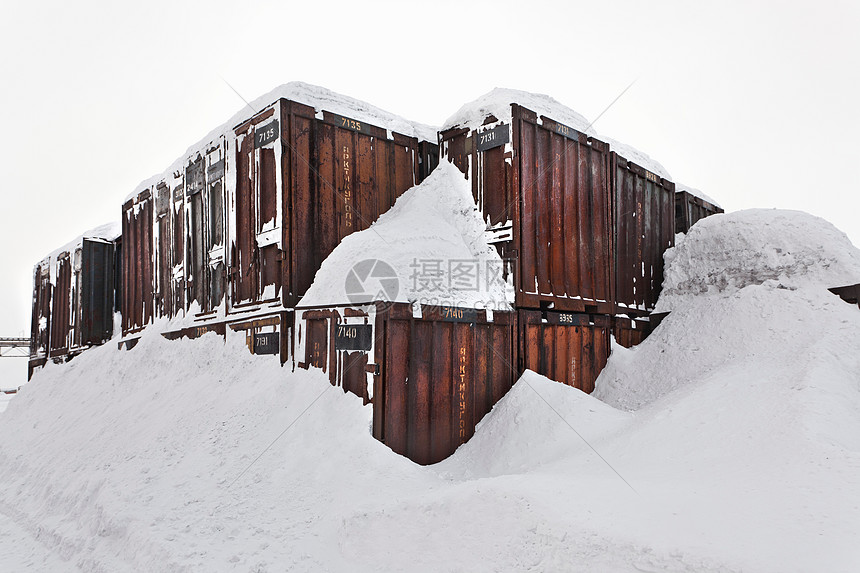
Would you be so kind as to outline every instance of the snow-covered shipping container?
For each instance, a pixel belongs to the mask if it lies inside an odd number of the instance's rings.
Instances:
[[[30,356],[28,376],[38,367],[43,366],[49,359],[57,361],[67,360],[90,346],[102,344],[113,336],[117,272],[115,271],[116,255],[116,226],[105,226],[86,234],[41,262],[35,269]]]
[[[721,207],[698,196],[689,190],[679,188],[676,192],[675,197],[675,233],[687,233],[692,226],[699,220],[714,214],[724,213],[724,211]]]
[[[316,367],[328,371],[332,383],[373,403],[373,435],[393,450],[420,464],[431,464],[446,458],[473,435],[476,425],[512,386],[518,375],[515,357],[517,340],[516,313],[449,307],[378,302],[374,304],[314,309],[296,309],[296,356],[303,368]]]
[[[674,233],[675,185],[667,179],[625,158],[614,151],[610,154],[613,197],[613,224],[615,255],[615,291],[616,313],[623,314],[645,315],[654,309],[659,295],[663,280],[663,253],[674,244]]]
[[[510,98],[527,94],[490,92],[488,102],[468,104],[450,121],[440,136],[442,158],[454,163],[471,182],[473,195],[486,220],[488,232],[513,276],[517,308],[552,308],[565,311],[610,314],[614,311],[612,223],[609,164],[609,145],[583,132],[581,122],[571,126],[562,122],[563,118],[552,118],[527,108]],[[564,109],[559,105],[555,110],[561,113]]]

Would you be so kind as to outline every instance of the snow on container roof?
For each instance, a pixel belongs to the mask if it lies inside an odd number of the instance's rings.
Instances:
[[[661,164],[646,154],[627,144],[599,135],[584,116],[569,108],[548,95],[507,88],[494,88],[493,90],[471,102],[464,105],[454,114],[445,121],[442,128],[443,131],[454,128],[466,128],[473,130],[481,126],[490,114],[505,123],[510,123],[512,119],[511,104],[518,104],[538,114],[542,115],[606,142],[610,144],[610,148],[625,158],[662,177],[671,180],[671,176]]]
[[[470,184],[453,164],[442,162],[425,181],[403,194],[391,209],[369,228],[346,237],[323,263],[312,285],[298,305],[306,308],[377,301],[402,302],[417,302],[430,305],[445,305],[496,310],[510,310],[506,294],[506,284],[501,277],[501,261],[495,249],[486,243],[485,225],[471,195]]]
[[[73,240],[56,249],[44,258],[50,258],[52,261],[64,252],[69,252],[72,250],[85,239],[99,239],[112,242],[121,235],[121,224],[118,220],[113,222],[107,223],[91,229],[80,235]]]
[[[662,293],[655,312],[668,312],[690,297],[730,294],[750,285],[760,285],[772,280],[787,289],[808,288],[823,290],[831,287],[857,283],[860,279],[860,252],[843,232],[825,220],[804,212],[772,209],[753,209],[707,217],[696,223],[674,248],[668,249],[665,254],[666,268]]]
[[[698,189],[694,188],[682,183],[676,183],[676,193],[682,192],[686,192],[707,202],[715,206],[722,208],[722,206],[715,200],[703,192]]]
[[[672,180],[671,176],[662,164],[652,158],[647,154],[639,150],[634,147],[611,138],[600,136],[596,136],[600,139],[610,144],[610,149],[625,159],[638,165],[667,180]]]
[[[510,123],[512,118],[511,104],[518,104],[538,114],[543,115],[587,134],[594,135],[594,131],[584,116],[565,106],[553,98],[547,95],[506,88],[494,88],[493,90],[471,102],[464,105],[443,123],[442,131],[454,128],[463,128],[476,129],[482,125],[487,116],[492,115],[502,122]]]
[[[330,90],[326,88],[301,82],[290,82],[277,87],[266,94],[255,99],[238,111],[228,120],[190,147],[166,170],[143,181],[125,198],[124,203],[136,197],[145,189],[160,181],[166,175],[184,167],[188,159],[207,145],[223,136],[232,136],[232,129],[281,98],[314,107],[318,115],[323,111],[332,112],[394,132],[407,136],[436,143],[437,137],[437,127],[412,121],[374,106],[368,103]]]

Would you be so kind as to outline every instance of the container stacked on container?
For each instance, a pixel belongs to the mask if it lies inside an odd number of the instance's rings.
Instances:
[[[166,337],[196,336],[209,331],[242,333],[252,353],[278,354],[284,363],[291,356],[292,309],[310,285],[322,261],[344,237],[373,223],[405,190],[415,185],[435,162],[435,131],[324,89],[293,82],[260,99],[192,148],[162,175],[143,184],[123,207],[123,223],[128,237],[122,263],[130,280],[123,298],[123,331],[128,340],[154,319],[168,318]]]
[[[528,368],[585,391],[592,391],[596,377],[608,359],[611,316],[614,310],[614,283],[610,149],[606,143],[587,134],[587,121],[549,97],[508,90],[495,90],[475,102],[468,104],[449,120],[440,135],[440,155],[458,167],[471,184],[473,195],[486,221],[489,235],[506,263],[506,270],[514,286],[514,304],[518,313],[518,371]]]
[[[113,334],[117,274],[115,270],[117,242],[119,234],[117,225],[109,224],[90,231],[47,257],[35,267],[31,338],[28,378],[32,376],[34,369],[43,366],[48,360],[65,361],[91,346],[101,344],[110,339]]]

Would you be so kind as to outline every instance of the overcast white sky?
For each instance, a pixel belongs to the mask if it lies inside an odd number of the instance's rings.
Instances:
[[[0,117],[6,134],[0,143],[0,270],[0,336],[29,336],[32,266],[48,253],[88,229],[119,218],[121,202],[140,181],[165,169],[187,148],[244,106],[222,77],[249,100],[296,79],[324,86],[420,122],[440,124],[463,104],[498,86],[547,93],[592,120],[633,80],[635,85],[594,125],[597,131],[640,148],[663,164],[676,180],[702,189],[730,211],[753,207],[803,209],[830,220],[860,246],[858,174],[860,119],[860,4],[853,2],[624,2],[472,1],[252,2],[149,0],[130,6],[117,2],[50,2],[6,4],[0,22]],[[26,378],[24,359],[0,359],[0,387],[12,386]]]

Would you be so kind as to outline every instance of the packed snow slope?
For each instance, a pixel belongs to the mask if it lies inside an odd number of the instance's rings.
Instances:
[[[376,301],[405,302],[509,310],[507,285],[501,276],[502,262],[495,248],[486,243],[485,226],[472,198],[470,183],[453,164],[443,161],[422,183],[410,189],[397,199],[395,205],[368,228],[345,237],[323,263],[311,287],[298,306],[307,307]],[[379,288],[375,288],[372,274],[358,284],[349,269],[359,271],[366,266],[370,274],[374,272],[376,260],[385,264]],[[457,265],[469,265],[465,276],[457,276]]]
[[[645,343],[629,351],[616,346],[592,396],[527,372],[479,426],[475,436],[449,459],[430,467],[418,467],[369,436],[371,408],[329,384],[321,371],[289,371],[272,358],[250,356],[240,340],[207,335],[195,341],[168,342],[148,332],[131,352],[109,344],[37,373],[0,417],[0,532],[11,532],[20,551],[11,557],[35,570],[54,561],[85,571],[497,571],[854,572],[860,570],[860,310],[825,291],[831,280],[854,276],[858,251],[827,223],[798,212],[754,211],[710,218],[696,225],[672,256],[666,285],[673,290],[672,313]],[[822,245],[818,260],[807,257],[809,245]]]

